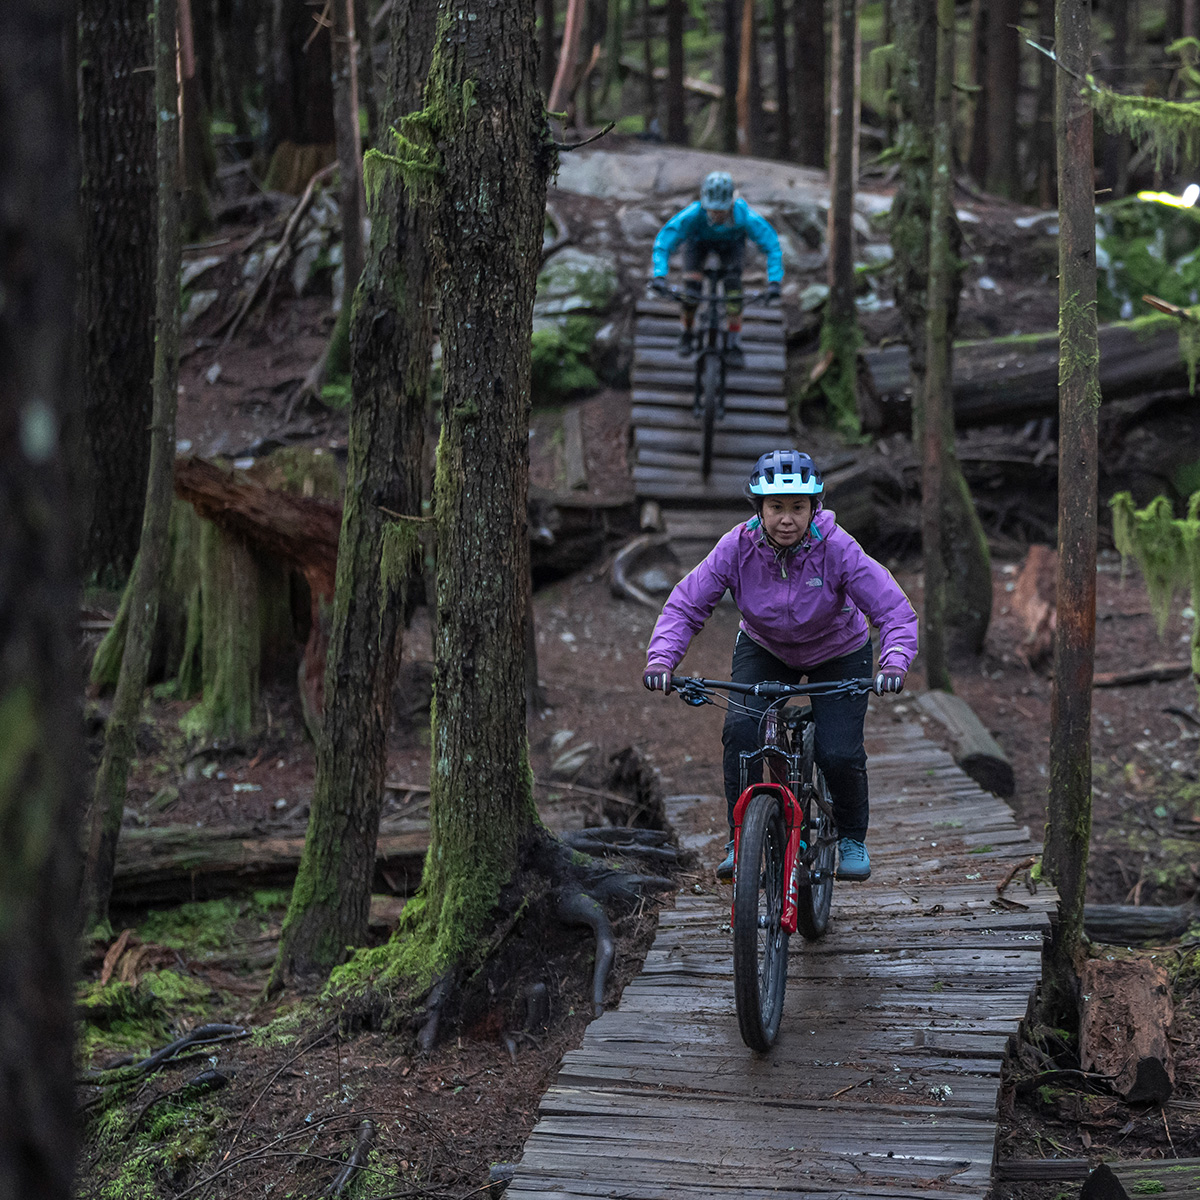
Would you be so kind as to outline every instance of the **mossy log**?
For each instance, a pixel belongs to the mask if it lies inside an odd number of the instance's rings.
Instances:
[[[1015,423],[1056,414],[1058,399],[1058,332],[1041,334],[957,343],[954,349],[953,397],[956,428]],[[1154,394],[1185,399],[1189,394],[1188,372],[1180,354],[1178,322],[1164,315],[1099,327],[1101,396],[1104,402]],[[889,429],[907,429],[909,421],[907,391],[910,385],[909,351],[904,345],[861,351],[874,390],[882,399],[883,425]]]

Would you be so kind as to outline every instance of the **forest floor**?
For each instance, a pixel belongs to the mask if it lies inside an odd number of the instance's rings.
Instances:
[[[157,1073],[118,1082],[90,1109],[80,1180],[82,1197],[317,1196],[331,1186],[366,1117],[377,1127],[375,1147],[353,1195],[464,1198],[485,1193],[491,1163],[516,1161],[563,1052],[580,1042],[590,1014],[591,942],[580,932],[529,922],[525,972],[426,1055],[417,1054],[406,1010],[384,1027],[340,1026],[310,999],[259,1000],[287,899],[286,892],[259,893],[156,912],[117,912],[114,942],[87,964],[89,1006],[81,1066],[96,1067],[150,1051],[206,1021],[230,1022],[254,1032],[204,1049]],[[678,890],[709,877],[724,836],[720,778],[720,715],[646,693],[639,681],[654,613],[613,597],[604,560],[538,590],[535,600],[539,669],[550,707],[530,722],[531,752],[541,800],[556,805],[563,825],[596,823],[630,748],[657,771],[663,793],[708,796],[689,811],[689,845],[711,836],[674,876]],[[1195,894],[1200,882],[1200,723],[1195,685],[1183,680],[1094,691],[1094,811],[1088,898],[1092,902],[1175,904]],[[157,698],[148,709],[126,813],[127,826],[251,824],[266,837],[304,821],[315,764],[292,683],[280,679],[265,686],[263,729],[242,744],[197,755],[176,732],[181,703]],[[308,404],[285,416],[296,386],[320,353],[333,323],[326,298],[280,296],[223,350],[212,337],[192,338],[181,381],[180,449],[234,457],[291,441],[344,453],[346,414]],[[1080,1090],[1019,1087],[1015,1062],[1002,1095],[1001,1159],[1200,1156],[1200,949],[1194,938],[1152,950],[1175,981],[1178,1105],[1138,1109]],[[954,684],[1012,759],[1018,781],[1013,810],[1037,834],[1044,822],[1051,683],[1018,656],[1020,633],[1009,607],[1020,560],[1007,541],[993,565],[994,611],[984,654],[955,672]],[[1186,657],[1193,612],[1175,604],[1160,642],[1142,581],[1106,552],[1098,568],[1097,671],[1123,670]],[[421,787],[428,779],[429,624],[422,609],[408,632],[389,754],[389,778]],[[581,401],[593,493],[627,493],[628,395],[610,391]],[[683,669],[723,678],[736,626],[735,611],[723,604],[690,650]],[[617,963],[606,1000],[615,1004],[654,936],[653,904],[620,924]],[[554,490],[558,472],[557,409],[535,415],[531,452],[535,482]],[[968,317],[988,329],[1015,310],[976,286],[963,298]],[[1075,1192],[1064,1184],[997,1185],[996,1200],[1041,1200]],[[525,987],[544,982],[550,999],[549,1017],[529,1027]],[[372,938],[386,938],[401,905],[382,897],[373,907]],[[920,608],[919,563],[896,560],[888,565]],[[1045,279],[1025,280],[1032,308],[1052,310]],[[421,805],[419,791],[389,791],[388,812]],[[102,1091],[88,1084],[81,1100],[97,1102]],[[887,702],[917,715],[909,697]]]

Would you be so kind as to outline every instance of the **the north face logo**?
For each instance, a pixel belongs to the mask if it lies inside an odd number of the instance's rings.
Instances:
[[[823,587],[823,580],[819,577],[814,576],[806,581],[806,586],[811,587]]]

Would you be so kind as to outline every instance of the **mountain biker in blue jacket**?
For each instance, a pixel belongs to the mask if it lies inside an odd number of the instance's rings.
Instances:
[[[767,258],[768,301],[779,298],[783,273],[782,255],[778,236],[768,222],[741,198],[735,200],[732,176],[726,171],[713,171],[703,181],[700,198],[671,218],[657,234],[653,249],[653,287],[664,289],[671,255],[682,242],[684,249],[684,298],[682,302],[682,328],[678,349],[681,357],[686,357],[694,351],[693,325],[701,294],[703,264],[711,251],[719,256],[724,275],[728,331],[726,362],[735,369],[745,365],[741,341],[742,288],[741,281],[747,235],[754,241]]]

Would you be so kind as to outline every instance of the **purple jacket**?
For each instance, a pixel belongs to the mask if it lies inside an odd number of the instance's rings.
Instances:
[[[857,649],[869,636],[867,618],[880,629],[880,664],[896,665],[907,671],[918,649],[918,621],[912,606],[890,572],[864,552],[855,539],[837,526],[833,511],[819,509],[804,541],[796,547],[777,551],[768,542],[757,517],[725,534],[705,559],[673,589],[656,624],[647,652],[648,663],[666,664],[673,672],[727,588],[742,615],[741,630],[790,667],[801,671]]]

